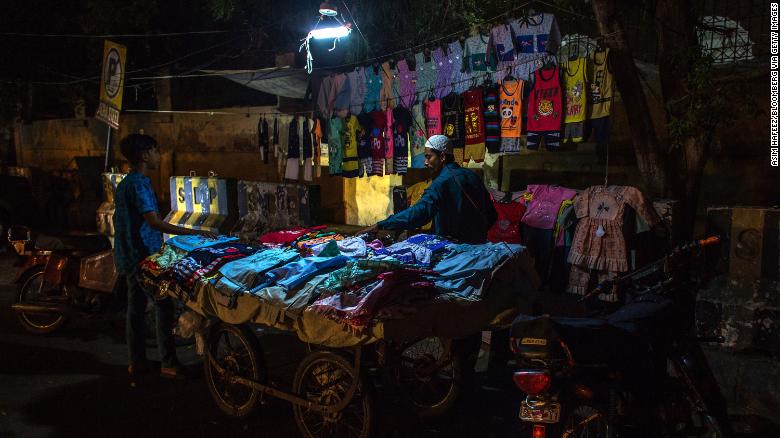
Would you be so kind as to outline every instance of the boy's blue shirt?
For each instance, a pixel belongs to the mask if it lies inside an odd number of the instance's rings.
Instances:
[[[162,234],[150,227],[143,217],[144,214],[151,212],[158,212],[158,207],[155,195],[149,178],[138,172],[132,171],[118,184],[115,194],[115,207],[114,220],[115,236],[114,247],[116,267],[119,273],[128,274],[137,269],[140,262],[148,256],[158,251],[162,245]]]

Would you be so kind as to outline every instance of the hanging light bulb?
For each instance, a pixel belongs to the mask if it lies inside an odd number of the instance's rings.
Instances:
[[[317,39],[340,38],[345,37],[349,35],[351,31],[351,25],[349,23],[333,27],[320,28],[312,30],[309,34],[312,38]]]
[[[351,32],[351,24],[342,22],[338,17],[338,12],[337,7],[332,5],[328,0],[320,4],[319,10],[320,17],[315,28],[311,30],[308,34],[302,41],[299,51],[301,51],[305,48],[307,52],[307,60],[306,64],[307,72],[311,73],[313,69],[313,57],[309,45],[310,39],[333,39],[333,47],[328,51],[333,51],[339,39],[348,36]],[[319,28],[319,24],[327,17],[332,19],[339,25],[337,26]]]

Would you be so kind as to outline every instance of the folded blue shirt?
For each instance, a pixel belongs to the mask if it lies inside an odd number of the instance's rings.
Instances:
[[[230,282],[225,284],[235,285],[235,288],[243,290],[251,290],[258,282],[262,280],[267,272],[295,260],[300,259],[300,255],[296,251],[280,249],[267,249],[262,251],[241,259],[229,262],[219,268],[220,274]]]
[[[198,235],[177,235],[168,240],[167,243],[187,252],[200,248],[210,247],[217,244],[239,240],[236,237],[220,235],[215,240]]]
[[[315,276],[340,268],[346,265],[350,258],[342,255],[332,257],[309,257],[298,260],[272,270],[266,273],[263,281],[249,292],[254,293],[260,289],[273,285],[277,285],[289,289],[295,288],[311,279]]]
[[[451,243],[439,236],[427,234],[419,234],[411,237],[405,240],[376,251],[376,254],[393,257],[401,262],[428,267],[432,263],[433,255],[441,251],[445,250],[446,246]]]
[[[482,297],[484,283],[490,279],[496,268],[503,262],[515,254],[524,251],[523,245],[500,243],[489,243],[477,245],[453,245],[449,247],[453,250],[434,265],[433,270],[439,275],[432,278],[437,287],[456,294],[468,299],[477,299]]]

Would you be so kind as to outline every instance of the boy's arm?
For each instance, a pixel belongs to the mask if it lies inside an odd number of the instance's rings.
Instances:
[[[204,230],[197,230],[180,227],[161,220],[157,212],[155,211],[150,211],[143,214],[144,220],[148,223],[151,228],[166,234],[179,235],[199,235],[213,239],[217,238],[217,234],[213,232]]]

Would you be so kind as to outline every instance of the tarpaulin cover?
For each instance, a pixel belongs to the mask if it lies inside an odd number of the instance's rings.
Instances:
[[[238,83],[259,91],[270,94],[285,97],[297,99],[303,99],[307,89],[309,80],[309,76],[305,70],[296,68],[286,67],[276,67],[250,71],[242,70],[203,70],[203,72],[211,74],[217,74]]]
[[[255,296],[244,294],[237,295],[237,306],[230,308],[219,304],[219,294],[209,282],[201,282],[197,288],[194,300],[186,303],[191,309],[204,316],[215,318],[231,324],[254,323],[296,332],[301,341],[336,348],[342,348],[371,343],[381,339],[408,340],[436,336],[447,338],[456,338],[469,335],[489,327],[510,321],[517,312],[526,312],[540,283],[527,252],[523,251],[514,255],[496,268],[492,278],[485,287],[484,299],[468,300],[454,294],[444,293],[427,302],[417,304],[415,312],[406,314],[402,319],[374,321],[364,333],[357,334],[348,330],[340,323],[307,309],[298,317],[285,316],[283,308],[268,300],[262,300]]]

